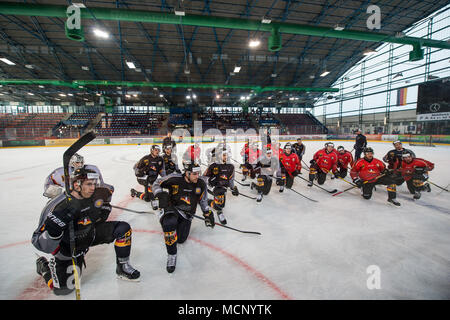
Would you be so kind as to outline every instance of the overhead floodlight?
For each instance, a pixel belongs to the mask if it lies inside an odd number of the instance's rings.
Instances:
[[[6,58],[0,58],[0,62],[1,61],[9,65],[15,65],[15,63],[10,60]]]
[[[34,94],[30,92],[26,93],[31,96],[34,96]]]
[[[126,61],[127,66],[131,69],[135,69],[136,67],[134,63],[130,61]]]
[[[97,28],[93,29],[93,32],[97,37],[107,39],[105,38],[109,38],[109,34],[107,32]]]
[[[184,70],[185,75],[186,74],[190,74],[190,70],[187,68],[185,69]]]
[[[276,73],[272,73],[271,76],[272,77],[274,78],[278,76],[277,75]]]
[[[82,3],[72,3],[73,6],[80,8],[86,8],[86,6]]]
[[[187,94],[186,99],[191,99],[191,97],[192,96],[188,95]]]
[[[271,23],[271,19],[268,17],[263,16],[261,22],[265,24],[269,24]]]
[[[29,64],[26,64],[25,67],[29,69],[33,69],[34,68],[33,65]]]
[[[216,99],[220,99],[220,95],[217,94],[216,97]]]
[[[185,16],[185,12],[184,9],[179,8],[174,10],[175,15],[180,16]]]
[[[321,74],[319,75],[322,77],[323,77],[327,76],[330,72],[329,71],[325,71]]]
[[[66,94],[60,93],[59,96],[64,97],[66,97]]]
[[[127,94],[124,96],[127,98],[131,98],[131,95]]]
[[[234,73],[239,73],[241,69],[241,67],[239,66],[235,66],[233,72]]]
[[[196,99],[198,97],[194,94],[192,95],[193,99]]]
[[[256,39],[251,39],[249,42],[249,46],[250,48],[254,48],[258,47],[261,43],[260,40]]]
[[[164,95],[162,94],[160,94],[159,97],[164,98]]]
[[[69,93],[68,96],[73,96],[73,94],[71,93]]]
[[[40,88],[44,88],[44,86],[42,85],[37,86]]]
[[[369,49],[368,49],[364,51],[363,54],[364,55],[366,56],[376,53],[377,51]]]
[[[334,30],[339,31],[343,31],[345,28],[344,27],[339,25],[340,24],[336,24],[334,27]]]
[[[89,71],[89,67],[85,66],[82,66],[81,69],[85,71]]]

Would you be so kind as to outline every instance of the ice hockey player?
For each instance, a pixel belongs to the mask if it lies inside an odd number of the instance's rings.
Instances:
[[[234,184],[234,172],[235,170],[234,165],[229,162],[230,153],[225,149],[216,149],[217,159],[221,159],[211,164],[204,173],[204,177],[208,177],[208,185],[213,188],[212,192],[214,199],[210,201],[209,205],[216,210],[217,215],[221,224],[226,225],[227,221],[223,213],[226,201],[226,196],[227,188],[231,188],[233,196],[238,196],[239,194],[238,188]]]
[[[256,178],[255,177],[253,169],[257,162],[257,161],[261,154],[261,152],[258,148],[258,143],[256,142],[250,142],[248,147],[244,147],[240,153],[243,158],[244,162],[241,166],[243,176],[242,181],[246,180],[249,175],[251,179],[252,179]]]
[[[284,152],[280,155],[279,162],[280,160],[281,171],[282,177],[285,177],[286,186],[288,189],[292,188],[295,176],[297,176],[301,170],[301,163],[296,153],[292,152],[292,146],[288,141],[284,147]],[[280,192],[284,191],[281,185]]]
[[[158,175],[162,176],[162,177],[166,175],[164,165],[164,161],[160,155],[160,149],[159,145],[152,145],[150,152],[150,154],[145,156],[138,161],[134,166],[135,175],[139,184],[144,186],[144,192],[139,192],[133,188],[131,190],[131,197],[137,197],[147,202],[152,202],[152,207],[155,211],[157,208],[157,201],[155,201],[154,195],[152,191],[152,185],[158,177]]]
[[[342,178],[346,177],[348,172],[348,168],[353,166],[354,163],[352,154],[348,151],[342,146],[338,146],[337,148],[338,156],[338,164],[337,164],[339,176]]]
[[[355,151],[355,160],[357,160],[360,158],[361,154],[366,147],[367,145],[367,140],[365,136],[361,133],[361,129],[357,128],[355,132],[357,135],[355,139],[355,143],[354,147]]]
[[[167,145],[171,146],[173,151],[175,152],[176,150],[176,143],[172,137],[172,133],[169,131],[167,132],[167,136],[163,139],[162,146],[164,150]]]
[[[194,145],[189,146],[186,150],[183,155],[182,161],[186,162],[187,161],[196,162],[201,163],[201,150],[198,142],[195,142]]]
[[[384,162],[388,163],[388,168],[391,169],[402,166],[401,165],[402,159],[402,155],[404,151],[407,151],[411,153],[414,158],[415,154],[411,150],[403,148],[401,141],[397,140],[393,142],[394,148],[394,149],[389,151],[383,158]],[[404,181],[399,171],[395,170],[392,176],[396,181],[396,185],[401,185]]]
[[[362,196],[366,199],[370,199],[375,185],[381,184],[387,186],[388,195],[388,199],[387,201],[397,206],[401,205],[396,199],[396,187],[395,180],[392,176],[393,169],[387,169],[381,160],[374,158],[374,152],[371,147],[367,147],[364,151],[364,157],[357,160],[351,170],[350,175],[353,180],[353,183],[362,189]]]
[[[221,153],[221,150],[226,149],[226,150],[231,157],[231,146],[228,144],[226,144],[226,139],[223,139],[223,141],[218,143],[218,145],[214,147],[210,148],[206,150],[207,161],[208,165],[218,161],[219,162],[221,161],[220,156],[217,159],[215,155]]]
[[[162,226],[166,248],[168,255],[166,270],[170,273],[174,272],[176,266],[177,250],[177,244],[185,242],[189,234],[192,220],[199,203],[205,219],[205,226],[213,228],[215,224],[213,212],[208,203],[206,180],[199,178],[200,174],[200,164],[193,162],[187,161],[183,162],[184,172],[183,174],[174,173],[165,177],[157,179],[153,185],[154,194],[159,199],[160,217],[160,223]],[[169,189],[165,192],[163,189]]]
[[[402,162],[397,162],[394,169],[401,174],[404,181],[406,181],[408,189],[413,196],[414,199],[420,199],[421,195],[421,191],[426,191],[430,192],[431,190],[429,183],[425,183],[428,179],[428,172],[434,169],[434,163],[420,158],[416,158],[412,152],[405,150],[402,155]]]
[[[53,198],[59,195],[64,192],[65,187],[64,176],[64,167],[59,167],[49,174],[44,183],[44,191],[43,195],[49,198]],[[69,175],[77,168],[79,168],[85,165],[84,161],[84,157],[76,153],[72,157],[69,162]],[[109,189],[113,193],[115,188],[111,185],[104,183],[102,175],[98,167],[94,165],[86,165],[87,168],[96,172],[99,176],[99,181],[100,185]]]
[[[308,186],[312,186],[315,179],[317,179],[319,185],[323,185],[326,179],[327,173],[332,172],[337,178],[338,174],[337,167],[337,154],[334,149],[334,143],[330,142],[325,143],[325,148],[318,151],[314,154],[313,158],[310,162],[310,166],[309,181]]]
[[[36,262],[38,274],[42,276],[47,285],[57,295],[66,295],[74,290],[72,257],[76,258],[77,272],[81,275],[86,253],[90,247],[114,242],[114,247],[116,255],[116,273],[119,278],[134,281],[138,281],[140,277],[140,272],[131,266],[129,260],[131,248],[132,230],[129,224],[123,221],[106,221],[111,211],[111,192],[106,188],[98,186],[98,173],[84,166],[75,170],[70,177],[71,192],[70,199],[63,193],[49,201],[41,212],[38,228],[33,232],[32,243],[39,251],[52,255],[49,262],[44,256],[38,258]],[[70,247],[73,239],[75,252]],[[73,228],[73,232],[69,229]]]
[[[415,158],[415,154],[411,150],[404,148],[401,142],[402,141],[397,140],[393,142],[394,148],[394,149],[389,151],[383,158],[384,162],[388,163],[388,168],[391,169],[395,167],[393,166],[397,166],[397,167],[401,166],[403,152],[407,151],[408,152]]]
[[[303,144],[302,139],[300,136],[298,139],[297,137],[297,142],[292,145],[292,149],[294,153],[296,153],[300,161],[302,160],[303,155],[304,155],[306,150],[306,146]],[[301,173],[301,171],[298,172]]]
[[[258,174],[256,183],[252,182],[251,185],[251,189],[255,189],[258,193],[257,198],[257,202],[261,202],[264,194],[265,195],[269,194],[272,186],[272,177],[276,179],[276,183],[280,186],[280,193],[284,190],[285,181],[286,177],[281,175],[281,170],[280,166],[279,159],[273,156],[273,152],[271,149],[267,149],[265,154],[261,155],[258,159],[258,161],[253,170],[254,175]]]
[[[164,146],[162,157],[164,161],[164,167],[166,175],[167,175],[171,174],[175,172],[177,173],[181,173],[181,171],[179,168],[178,163],[178,159],[176,155],[173,151],[173,150],[172,146],[168,144]]]

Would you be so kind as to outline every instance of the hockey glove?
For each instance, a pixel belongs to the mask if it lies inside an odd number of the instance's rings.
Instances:
[[[156,194],[156,198],[158,198],[159,202],[159,208],[165,209],[169,207],[169,195],[167,192],[163,191]]]
[[[239,192],[237,186],[234,186],[233,190],[232,188],[232,195],[234,196],[238,196],[239,194]]]
[[[213,211],[212,210],[208,210],[208,211],[203,212],[203,215],[205,219],[205,225],[208,227],[214,228],[215,224]]]
[[[336,171],[333,173],[335,178],[340,178],[340,174],[339,171]]]
[[[312,166],[316,164],[316,161],[314,159],[310,161],[310,165]]]
[[[357,187],[360,188],[362,187],[363,183],[363,181],[359,178],[355,178],[354,180],[353,178],[353,183],[356,184]]]
[[[49,213],[45,221],[45,228],[50,236],[53,238],[58,238],[62,236],[63,232],[67,229],[69,225],[74,219],[77,210],[73,207],[69,206],[70,207],[63,208]]]

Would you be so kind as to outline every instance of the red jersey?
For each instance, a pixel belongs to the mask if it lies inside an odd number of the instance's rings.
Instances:
[[[347,168],[349,164],[351,168],[353,165],[353,158],[352,154],[348,151],[346,151],[342,154],[338,152],[338,166],[342,168]]]
[[[249,148],[244,146],[240,154],[243,156],[245,155],[245,161],[251,164],[256,164],[258,159],[261,154],[261,151],[258,149]]]
[[[426,168],[427,171],[430,171],[434,169],[434,163],[428,161],[420,158],[415,158],[409,163],[407,163],[407,162],[403,160],[399,168],[394,168],[399,172],[400,172],[404,180],[407,181],[411,179],[414,173],[416,167]],[[396,165],[398,165],[398,162],[396,162]]]
[[[337,168],[338,159],[337,158],[337,154],[333,151],[332,150],[329,154],[325,149],[321,149],[314,154],[313,158],[316,162],[319,167],[322,171],[327,172],[332,171],[333,173],[336,172]]]
[[[200,149],[198,146],[197,148],[193,145],[191,145],[185,152],[183,159],[188,159],[192,161],[195,160],[199,160],[200,158]]]
[[[361,158],[356,161],[350,172],[351,179],[359,178],[364,181],[371,180],[380,175],[386,169],[385,164],[381,161],[375,158],[369,161],[364,158]]]
[[[283,152],[280,156],[280,161],[282,165],[287,171],[288,173],[292,173],[296,170],[301,170],[301,164],[297,154],[296,154],[292,152],[288,155],[287,155]]]

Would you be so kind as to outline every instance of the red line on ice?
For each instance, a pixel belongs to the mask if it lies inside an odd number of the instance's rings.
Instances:
[[[191,236],[189,236],[189,239],[208,248],[220,253],[233,261],[250,273],[254,275],[256,278],[264,283],[274,291],[283,299],[292,300],[290,296],[281,289],[272,281],[263,274],[236,256],[222,249],[204,241]],[[47,298],[51,292],[45,285],[41,277],[39,277],[33,281],[33,283],[14,299],[23,300],[35,300]],[[113,208],[113,209],[108,220],[113,220],[124,211],[122,210]],[[133,232],[138,232],[156,234],[162,234],[162,231],[139,229],[133,229]],[[128,197],[117,204],[119,206],[125,207],[134,199],[128,196]],[[29,241],[25,241],[1,246],[0,249],[14,246],[29,243]]]

